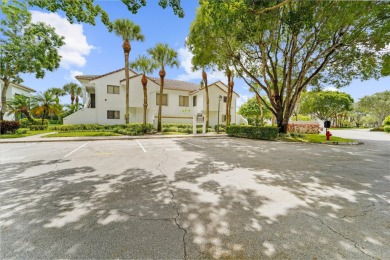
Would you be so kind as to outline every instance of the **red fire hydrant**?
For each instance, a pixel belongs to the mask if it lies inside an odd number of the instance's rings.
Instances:
[[[327,130],[326,133],[326,140],[330,141],[328,140],[330,140],[330,136],[332,136],[332,133],[331,135],[330,131]]]

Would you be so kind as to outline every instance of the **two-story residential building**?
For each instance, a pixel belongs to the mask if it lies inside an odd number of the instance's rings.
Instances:
[[[10,84],[6,92],[6,99],[9,100],[13,98],[18,95],[23,95],[27,97],[31,97],[31,93],[37,92],[34,89],[27,87],[23,85],[14,83],[10,83]],[[13,120],[18,119],[13,116],[15,115],[7,115],[7,112],[3,117],[4,120]],[[0,99],[2,94],[2,91],[4,86],[4,82],[0,80]]]
[[[101,75],[81,75],[76,77],[82,85],[83,92],[84,108],[63,119],[65,124],[125,124],[125,69],[121,69]],[[162,123],[193,123],[193,117],[199,113],[206,114],[206,96],[205,89],[200,87],[200,85],[184,81],[165,79],[162,106]],[[130,90],[129,94],[130,104],[130,122],[133,123],[143,123],[143,87],[141,82],[142,74],[138,74],[129,69],[130,77]],[[219,81],[209,85],[210,109],[210,125],[213,126],[217,124],[218,104],[219,103],[220,118],[219,122],[223,124],[226,118],[226,106],[227,86],[223,83]],[[147,92],[148,97],[147,118],[147,122],[157,125],[158,108],[160,85],[160,78],[148,77]],[[239,95],[234,92],[232,103],[232,123],[246,123],[245,119],[236,114],[236,106]],[[218,100],[221,95],[221,101]]]

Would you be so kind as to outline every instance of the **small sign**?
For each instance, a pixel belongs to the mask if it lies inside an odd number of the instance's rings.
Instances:
[[[204,122],[204,118],[202,114],[203,113],[198,113],[197,116],[197,123],[203,123]]]

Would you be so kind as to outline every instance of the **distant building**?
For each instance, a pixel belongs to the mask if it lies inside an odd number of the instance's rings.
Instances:
[[[64,118],[64,124],[125,124],[125,70],[121,69],[101,75],[84,75],[76,76],[76,78],[82,85],[83,92],[84,108]],[[205,88],[201,88],[200,85],[184,81],[165,79],[164,84],[162,114],[162,123],[193,123],[193,116],[199,113],[206,115],[206,97]],[[129,119],[130,123],[143,123],[143,87],[141,82],[142,74],[137,74],[130,69],[130,115]],[[227,86],[220,81],[209,85],[210,113],[210,126],[216,125],[218,120],[218,110],[219,96],[221,96],[219,121],[222,125],[226,119],[226,106]],[[160,89],[160,78],[148,77],[147,91],[148,97],[147,118],[147,122],[152,124],[157,125],[159,95]],[[241,116],[236,114],[236,106],[239,95],[233,92],[231,123],[246,123],[246,120]]]
[[[31,97],[31,93],[37,92],[33,89],[20,84],[10,83],[10,85],[8,88],[6,95],[7,100],[9,100],[13,98],[14,96],[19,95],[23,95],[27,97]],[[3,118],[5,119],[3,120],[15,120],[15,119],[14,115],[9,115],[5,114]],[[0,80],[0,96],[1,98],[2,89],[3,91],[4,82]],[[1,107],[1,103],[0,105]]]

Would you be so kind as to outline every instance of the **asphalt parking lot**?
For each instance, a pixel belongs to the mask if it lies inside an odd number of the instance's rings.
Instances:
[[[109,259],[179,259],[236,258],[311,259],[390,259],[390,140],[369,140],[363,145],[344,146],[257,141],[234,138],[183,138],[179,139],[149,139],[44,143],[0,144],[0,259],[94,259],[98,258]]]

